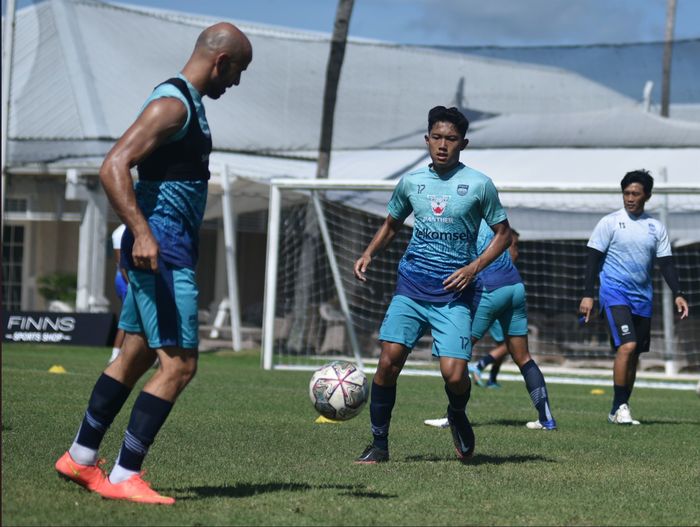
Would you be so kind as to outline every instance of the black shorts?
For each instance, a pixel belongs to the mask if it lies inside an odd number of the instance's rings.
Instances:
[[[632,314],[630,308],[625,305],[618,305],[614,306],[606,306],[604,310],[608,323],[610,334],[610,340],[612,348],[616,350],[623,344],[631,342],[637,342],[636,353],[641,353],[649,351],[650,343],[651,318],[639,316]]]

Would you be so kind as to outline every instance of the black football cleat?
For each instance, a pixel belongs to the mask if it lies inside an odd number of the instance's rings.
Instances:
[[[357,464],[376,464],[389,461],[389,454],[388,450],[381,449],[377,447],[372,444],[369,444],[360,456],[353,461]]]
[[[462,462],[468,461],[473,455],[475,447],[475,438],[473,430],[467,418],[466,425],[457,424],[454,420],[452,414],[451,416],[448,411],[448,420],[457,456]]]

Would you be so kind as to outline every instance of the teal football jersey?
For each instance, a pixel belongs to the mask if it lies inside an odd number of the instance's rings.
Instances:
[[[442,282],[455,271],[477,258],[476,241],[482,217],[490,226],[507,219],[496,189],[490,178],[460,162],[455,169],[441,176],[428,167],[410,173],[402,177],[395,189],[388,206],[388,212],[395,219],[403,221],[413,212],[414,226],[411,240],[399,264],[396,294],[401,294],[413,299],[437,302],[447,302],[459,297],[461,293],[446,291]]]

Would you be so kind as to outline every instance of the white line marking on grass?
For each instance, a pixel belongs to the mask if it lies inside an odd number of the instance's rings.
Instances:
[[[545,380],[549,384],[561,384],[586,385],[610,387],[612,381],[610,377],[606,378],[594,378],[552,375],[547,375]],[[680,390],[696,390],[696,383],[676,382],[653,381],[641,379],[637,379],[635,383],[635,388],[646,388]],[[401,371],[403,375],[440,377],[441,373],[436,370],[428,370],[406,368]],[[315,371],[319,366],[287,365],[277,365],[273,368],[277,370],[298,371]],[[522,376],[513,374],[503,373],[499,373],[498,380],[515,381],[523,382]],[[364,372],[372,374],[376,372],[376,368],[370,367],[365,367]]]

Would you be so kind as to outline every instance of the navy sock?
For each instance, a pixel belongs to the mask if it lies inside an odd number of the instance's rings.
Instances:
[[[475,443],[475,438],[473,430],[466,414],[466,407],[470,398],[471,390],[471,384],[470,382],[467,389],[464,394],[456,394],[451,391],[446,383],[445,386],[445,391],[448,397],[449,403],[447,411],[449,420],[454,426],[460,439],[460,443],[464,446],[458,448],[462,451],[466,446],[469,450],[473,450]]]
[[[500,370],[500,366],[502,366],[498,363],[494,363],[490,371],[489,379],[489,383],[495,384],[497,381],[497,377]]]
[[[526,387],[533,403],[538,412],[540,422],[544,422],[553,419],[549,406],[548,395],[545,380],[540,370],[535,361],[531,359],[521,369],[521,373],[525,381]]]
[[[119,456],[118,464],[126,469],[134,471],[140,471],[144,459],[150,446],[154,441],[157,434],[167,418],[173,406],[173,403],[142,391],[139,395],[134,404]]]
[[[477,368],[481,371],[483,371],[488,365],[493,363],[495,361],[494,357],[489,354],[486,355],[479,360],[477,364]]]
[[[627,404],[629,400],[631,394],[631,390],[625,386],[621,385],[614,384],[614,396],[611,414],[614,414],[622,404]]]
[[[75,440],[78,444],[92,449],[97,450],[106,432],[128,398],[131,388],[108,376],[103,373],[98,379],[93,389],[82,423]]]
[[[449,403],[449,409],[456,412],[465,412],[467,404],[470,398],[471,390],[471,383],[469,383],[466,391],[462,394],[457,394],[453,393],[447,384],[444,385],[445,392],[447,395]]]
[[[445,392],[447,395],[449,403],[448,406],[448,416],[458,425],[468,424],[468,420],[466,416],[466,407],[470,398],[471,390],[471,384],[470,382],[467,389],[464,394],[456,394],[451,391],[447,384],[444,385]]]
[[[392,386],[382,386],[373,382],[371,390],[370,411],[371,430],[374,438],[373,445],[384,450],[388,450],[388,437],[391,415],[395,403],[396,395],[396,385]]]

